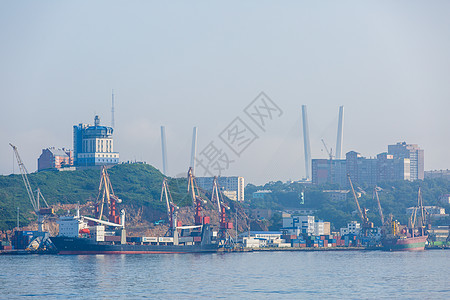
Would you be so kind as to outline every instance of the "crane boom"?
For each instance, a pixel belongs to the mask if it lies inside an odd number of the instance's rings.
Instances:
[[[172,198],[168,185],[166,176],[165,178],[164,176],[162,187],[161,196],[160,201],[162,202],[164,197],[165,198],[167,210],[168,219],[169,223],[169,230],[168,235],[172,235],[174,230],[177,226],[177,210],[180,208],[174,204]]]
[[[190,192],[195,208],[195,214],[194,219],[195,225],[203,225],[202,207],[202,203],[206,203],[206,200],[202,199],[198,194],[198,189],[196,185],[195,179],[192,167],[190,167],[188,171],[188,192]]]
[[[29,174],[19,154],[17,147],[9,143],[9,144],[12,148],[15,154],[18,163],[22,178],[24,183],[31,203],[35,212],[39,212],[39,205],[36,200],[35,198],[29,182],[27,174],[28,175]]]
[[[374,192],[374,197],[376,197],[379,211],[382,225],[384,224],[384,218],[382,210],[381,205],[379,198],[377,187],[375,185]]]
[[[322,138],[321,140],[322,142],[328,155],[331,161],[333,156],[332,153],[332,149],[328,150],[328,148],[324,140]]]
[[[362,211],[358,201],[357,198],[352,182],[350,176],[350,174],[347,174],[348,180],[349,181],[353,196],[355,200],[355,202],[357,206],[358,212],[360,217],[363,222],[365,221],[364,215]]]

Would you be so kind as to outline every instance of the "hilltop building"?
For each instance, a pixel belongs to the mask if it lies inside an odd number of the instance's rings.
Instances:
[[[394,145],[388,145],[388,153],[393,155],[394,159],[410,159],[410,179],[414,181],[415,180],[424,180],[424,150],[419,148],[417,144],[406,144],[406,142],[399,142]]]
[[[270,190],[257,190],[257,191],[252,193],[252,198],[255,199],[264,199],[266,196],[271,194],[273,192]]]
[[[424,172],[424,176],[426,179],[430,179],[441,178],[446,180],[450,180],[450,170],[446,169],[447,170],[438,170],[426,171]]]
[[[119,152],[114,152],[113,127],[101,126],[100,123],[100,118],[96,115],[94,121],[94,126],[87,124],[74,125],[73,130],[74,134],[73,138],[74,148],[74,165],[77,167],[91,167],[107,165],[113,165],[119,163]]]
[[[38,171],[46,170],[51,169],[56,169],[67,168],[73,166],[73,151],[65,148],[59,149],[54,148],[56,147],[48,147],[50,148],[42,149],[42,153],[38,159]]]
[[[378,154],[376,158],[369,158],[363,157],[360,153],[353,151],[348,152],[345,159],[312,159],[312,184],[334,183],[342,187],[348,187],[348,182],[347,175],[348,173],[354,183],[363,184],[374,185],[380,182],[396,181],[401,180],[415,180],[424,178],[423,163],[424,158],[423,151],[416,145],[410,145],[405,142],[387,146],[390,151]]]

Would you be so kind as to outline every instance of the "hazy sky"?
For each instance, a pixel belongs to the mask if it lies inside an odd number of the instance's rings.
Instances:
[[[120,152],[121,161],[134,160],[145,161],[161,169],[160,125],[166,125],[168,153],[169,176],[186,172],[190,161],[192,126],[199,126],[198,151],[204,150],[211,142],[233,161],[221,175],[242,175],[247,182],[262,183],[272,180],[296,180],[305,176],[300,112],[302,103],[308,106],[312,158],[326,158],[321,138],[334,150],[336,141],[338,106],[345,105],[344,152],[355,150],[368,157],[387,150],[387,145],[401,141],[419,144],[425,151],[425,170],[450,168],[449,148],[450,105],[450,1],[248,1],[0,1],[0,173],[4,175],[19,171],[8,143],[16,144],[29,172],[37,170],[37,159],[44,147],[73,147],[73,124],[92,123],[95,115],[100,115],[102,124],[111,125],[111,90],[115,89],[115,150]],[[265,119],[264,132],[243,110],[263,91],[281,111],[273,111],[272,120]],[[243,150],[248,137],[232,141],[241,143],[238,157],[219,136],[226,129],[234,128],[236,116],[253,132],[249,146]]]

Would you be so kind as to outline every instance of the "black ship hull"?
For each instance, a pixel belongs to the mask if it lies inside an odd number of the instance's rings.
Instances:
[[[90,239],[82,238],[55,237],[50,239],[58,250],[58,254],[71,254],[75,255],[80,254],[152,254],[185,253],[204,253],[217,252],[218,248],[218,244],[212,244],[176,245],[148,245],[118,244],[114,244],[107,242],[96,242]]]

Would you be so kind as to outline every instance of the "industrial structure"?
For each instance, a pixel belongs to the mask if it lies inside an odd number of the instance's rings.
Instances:
[[[168,168],[167,156],[167,152],[166,137],[165,126],[161,126],[161,138],[162,156],[163,174],[167,176]]]
[[[307,113],[307,109],[306,105],[302,105],[302,115],[303,129],[304,147],[305,167],[305,173],[306,171],[305,179],[310,181],[311,177],[311,153],[309,135],[309,131]]]
[[[38,251],[50,249],[52,245],[49,239],[49,233],[44,231],[44,221],[46,217],[53,215],[53,209],[48,204],[41,192],[40,188],[37,188],[35,197],[28,178],[28,171],[23,162],[19,154],[17,147],[10,143],[15,155],[26,190],[34,211],[37,214],[38,232],[32,231],[27,232],[21,231],[17,231],[14,237],[14,243],[15,249],[29,249]],[[45,206],[41,207],[41,198]]]
[[[213,240],[209,217],[203,215],[203,205],[207,202],[199,195],[191,167],[188,172],[188,193],[192,198],[195,209],[194,220],[194,225],[182,226],[181,222],[177,220],[177,212],[178,208],[173,202],[168,188],[167,179],[163,180],[161,200],[166,199],[169,229],[164,236],[144,237],[127,237],[125,227],[125,209],[120,210],[120,217],[117,213],[117,208],[115,204],[121,202],[112,189],[106,167],[102,167],[102,172],[99,190],[99,196],[95,204],[95,218],[80,216],[78,210],[76,216],[60,218],[60,234],[52,239],[60,254],[124,254],[181,253],[216,252],[219,244]]]
[[[305,179],[310,181],[313,171],[314,173],[311,158],[311,150],[309,134],[309,130],[307,113],[307,109],[306,105],[302,105],[302,117],[303,131],[304,147],[305,169],[306,174]],[[344,106],[339,106],[339,117],[338,122],[337,137],[335,155],[335,159],[341,159],[343,148],[343,132],[344,110]],[[332,149],[328,149],[328,148],[323,139],[322,138],[322,142],[329,157],[331,162],[333,159]],[[332,164],[329,165],[332,166]]]
[[[197,127],[194,127],[193,129],[192,144],[191,156],[190,167],[192,168],[192,172],[193,176],[195,174],[196,164],[197,143],[197,137],[198,131]]]
[[[219,216],[219,231],[217,237],[222,246],[233,247],[234,242],[231,236],[228,232],[229,229],[233,229],[233,223],[228,221],[226,211],[231,209],[225,202],[221,194],[218,182],[218,178],[214,176],[213,184],[211,202],[213,203],[217,203],[217,205]]]
[[[97,167],[117,164],[119,161],[119,152],[114,152],[113,127],[101,126],[100,123],[100,118],[95,115],[94,125],[84,124],[74,125],[74,135],[73,139],[74,147],[74,165],[79,168],[86,167]]]
[[[165,199],[167,209],[168,223],[168,230],[166,234],[166,236],[172,236],[175,234],[176,228],[178,225],[182,226],[177,221],[177,213],[179,209],[179,207],[178,206],[174,204],[169,188],[167,181],[167,180],[166,176],[163,180],[161,195],[161,197],[160,201],[164,201],[162,200]]]
[[[344,106],[340,106],[339,109],[339,115],[338,126],[337,135],[336,152],[336,156],[335,154],[336,159],[340,159],[342,158],[343,144],[343,131],[344,111]]]

